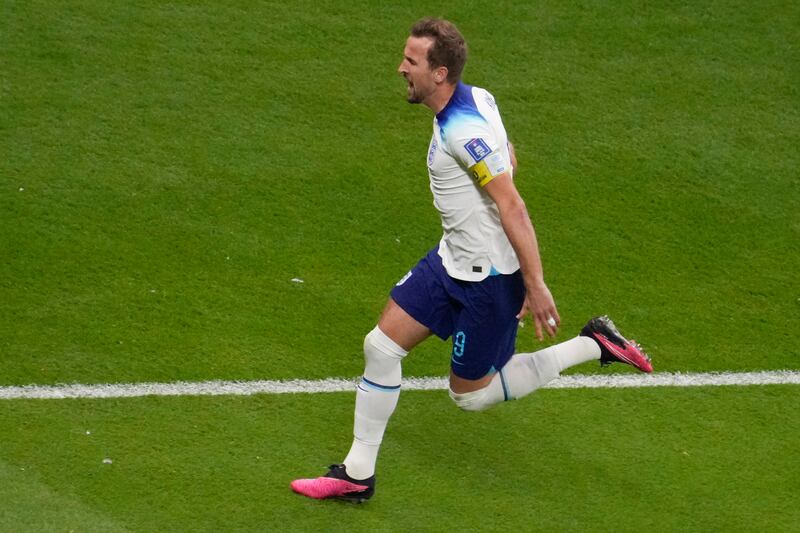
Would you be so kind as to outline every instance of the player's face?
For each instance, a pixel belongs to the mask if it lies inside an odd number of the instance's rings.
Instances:
[[[408,81],[407,94],[408,103],[422,103],[436,90],[436,84],[434,80],[434,71],[431,71],[427,58],[428,51],[433,43],[433,39],[429,37],[418,37],[410,36],[407,40],[404,50],[404,57],[398,68],[398,72]]]

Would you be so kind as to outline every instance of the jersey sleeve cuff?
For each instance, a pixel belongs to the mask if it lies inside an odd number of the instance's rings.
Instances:
[[[506,162],[504,156],[499,151],[495,151],[471,167],[469,169],[477,183],[482,188],[496,177],[509,170],[510,165]]]

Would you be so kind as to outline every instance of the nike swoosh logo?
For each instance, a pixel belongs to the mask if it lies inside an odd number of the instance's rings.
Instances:
[[[617,345],[613,343],[604,336],[598,333],[598,336],[609,351],[610,351],[616,356],[625,362],[633,366],[637,366],[629,356],[625,353],[621,351]]]

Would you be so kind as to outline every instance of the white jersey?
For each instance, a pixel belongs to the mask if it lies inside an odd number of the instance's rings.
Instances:
[[[436,115],[433,122],[433,133],[427,159],[431,189],[434,199],[434,205],[440,214],[443,232],[438,252],[449,275],[454,278],[467,281],[481,281],[493,273],[510,274],[519,269],[518,259],[502,227],[497,206],[482,187],[504,172],[512,173],[506,133],[493,97],[487,90],[469,86],[459,82],[451,99],[443,110]]]

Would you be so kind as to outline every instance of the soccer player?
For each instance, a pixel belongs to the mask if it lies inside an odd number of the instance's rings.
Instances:
[[[442,19],[427,18],[413,24],[398,71],[407,81],[407,102],[428,106],[434,114],[433,131],[427,156],[430,185],[443,228],[442,240],[394,287],[377,325],[364,340],[365,370],[356,390],[353,443],[342,464],[333,465],[323,477],[293,480],[292,490],[315,499],[334,498],[363,503],[375,492],[375,465],[386,425],[397,404],[401,383],[401,361],[411,349],[433,334],[443,339],[452,338],[450,396],[459,408],[477,412],[504,401],[520,398],[547,384],[566,368],[591,360],[626,363],[646,373],[653,370],[648,358],[636,344],[624,339],[607,317],[595,317],[572,339],[533,353],[513,354],[519,321],[530,312],[539,341],[544,333],[554,337],[561,322],[554,300],[545,282],[535,232],[524,203],[512,180],[517,162],[492,94],[459,81],[467,56],[467,45],[455,25]]]

